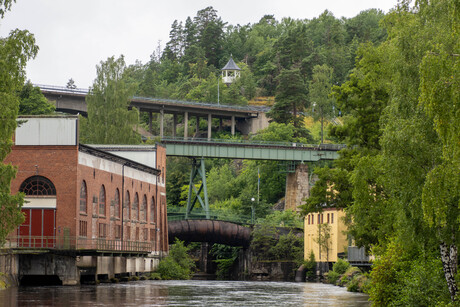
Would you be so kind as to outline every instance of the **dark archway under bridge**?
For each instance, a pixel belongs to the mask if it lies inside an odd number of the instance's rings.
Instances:
[[[252,231],[252,227],[246,227],[235,223],[223,221],[202,219],[197,220],[187,219],[189,220],[168,221],[169,244],[174,243],[175,237],[182,241],[189,242],[201,242],[216,243],[234,246],[239,246],[248,247],[250,244]]]

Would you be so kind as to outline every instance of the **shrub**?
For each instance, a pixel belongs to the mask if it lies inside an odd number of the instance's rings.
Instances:
[[[184,245],[183,241],[176,239],[175,243],[171,246],[169,254],[165,259],[161,260],[156,271],[160,274],[162,280],[163,279],[175,280],[180,279],[190,279],[193,273],[192,269],[195,265],[193,259],[187,254],[188,248]]]
[[[308,260],[304,260],[303,264],[306,271],[306,279],[308,280],[312,280],[314,277],[316,273],[316,263],[315,256],[313,251],[311,251],[310,255]]]
[[[333,267],[333,271],[339,274],[340,275],[344,274],[350,266],[350,264],[345,260],[339,258],[336,263],[334,263]]]
[[[334,271],[330,271],[325,274],[326,278],[326,281],[331,284],[337,284],[338,279],[339,281],[340,276],[341,275]]]

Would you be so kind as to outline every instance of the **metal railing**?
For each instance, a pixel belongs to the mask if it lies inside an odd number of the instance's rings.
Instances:
[[[148,97],[134,96],[131,98],[135,100],[140,100],[156,102],[161,102],[177,104],[186,105],[190,105],[207,107],[211,107],[223,109],[236,110],[254,112],[268,112],[270,109],[270,107],[262,106],[249,106],[233,105],[203,102],[189,101]],[[89,90],[88,89],[78,88],[73,89],[61,86],[44,85],[40,84],[33,84],[42,90],[58,92],[63,93],[84,94],[88,94]]]
[[[18,249],[45,249],[68,250],[74,250],[115,251],[144,252],[149,252],[153,250],[153,242],[133,241],[112,240],[101,238],[67,237],[69,236],[16,236],[12,237],[8,237],[6,242],[3,248]]]
[[[263,146],[286,147],[292,148],[293,147],[303,148],[317,150],[326,150],[339,151],[347,146],[343,144],[308,144],[292,142],[270,141],[259,140],[233,139],[219,139],[195,138],[189,137],[186,139],[182,137],[163,137],[160,141],[169,142],[176,142],[208,144],[218,145],[219,144],[234,145]]]

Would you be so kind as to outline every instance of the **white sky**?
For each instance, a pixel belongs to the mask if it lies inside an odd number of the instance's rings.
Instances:
[[[337,18],[356,16],[360,11],[372,8],[379,8],[386,13],[397,4],[397,0],[231,0],[225,1],[219,0],[128,0],[18,0],[0,23],[0,37],[5,37],[13,28],[26,29],[33,33],[40,49],[36,58],[27,64],[27,78],[36,84],[64,86],[71,77],[78,87],[85,88],[91,86],[96,76],[96,65],[113,55],[118,56],[123,53],[127,65],[134,64],[136,60],[146,63],[161,40],[162,49],[167,42],[171,25],[175,19],[184,22],[189,15],[192,19],[199,10],[212,5],[223,21],[233,25],[255,23],[266,14],[273,14],[277,20],[287,17],[298,19],[311,19],[318,16],[327,9]]]

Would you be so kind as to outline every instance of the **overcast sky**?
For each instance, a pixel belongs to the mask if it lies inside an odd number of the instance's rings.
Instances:
[[[0,37],[5,37],[13,28],[26,29],[33,33],[40,49],[38,55],[27,67],[27,78],[36,84],[64,86],[71,77],[79,88],[87,88],[91,86],[96,76],[96,65],[113,55],[118,56],[123,54],[128,65],[138,60],[145,64],[160,41],[163,49],[167,41],[171,25],[174,20],[183,21],[189,16],[193,18],[199,10],[212,5],[223,21],[233,25],[258,22],[265,14],[273,14],[277,20],[287,17],[298,19],[311,19],[318,16],[327,9],[337,17],[353,17],[363,10],[377,7],[386,13],[397,4],[397,0],[242,0],[216,1],[204,0],[110,0],[18,0],[0,23]]]

